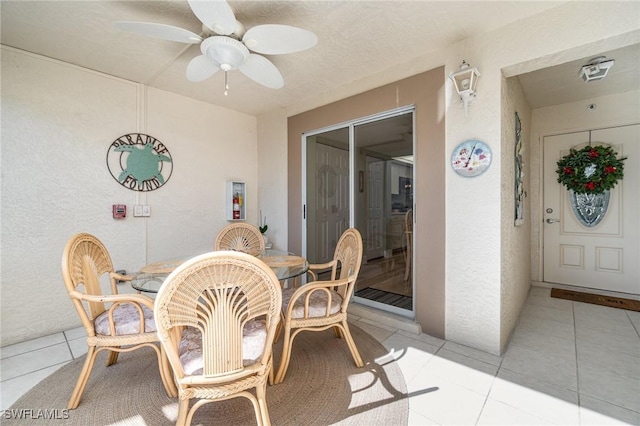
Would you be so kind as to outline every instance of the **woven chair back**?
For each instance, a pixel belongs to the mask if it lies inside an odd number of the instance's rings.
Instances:
[[[219,251],[201,255],[188,261],[175,270],[165,281],[156,298],[155,305],[156,324],[161,341],[172,340],[172,345],[165,345],[170,362],[179,379],[185,376],[177,352],[181,329],[185,327],[193,327],[199,330],[202,336],[203,360],[203,377],[214,377],[237,373],[243,369],[243,327],[249,321],[257,318],[266,320],[267,337],[260,364],[266,365],[271,355],[271,349],[279,317],[282,296],[279,281],[270,267],[251,255],[239,252]]]
[[[70,295],[75,291],[93,295],[99,295],[103,294],[100,283],[100,278],[104,275],[114,271],[111,258],[106,248],[99,239],[87,233],[81,233],[72,237],[68,242],[64,250],[62,261],[62,270],[65,286]],[[81,318],[88,316],[91,321],[106,310],[103,302],[88,302],[88,312],[77,298],[71,297]],[[115,286],[115,280],[111,280],[112,293],[117,293]]]
[[[335,261],[332,272],[332,279],[339,279],[350,278],[350,285],[339,287],[338,290],[346,301],[350,299],[353,288],[361,267],[363,251],[363,244],[360,232],[355,228],[348,228],[341,236],[336,246],[334,257]]]
[[[408,232],[412,232],[413,230],[413,211],[414,210],[410,209],[406,212],[405,217],[405,231]]]
[[[242,252],[257,256],[264,252],[265,248],[265,242],[263,237],[258,228],[252,225],[244,223],[233,223],[224,227],[218,234],[214,244],[215,251],[224,250],[230,250]]]

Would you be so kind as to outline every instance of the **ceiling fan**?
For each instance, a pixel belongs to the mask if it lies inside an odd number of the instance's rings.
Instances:
[[[192,44],[200,44],[201,55],[194,57],[187,66],[186,76],[189,81],[198,82],[205,80],[220,70],[225,71],[225,96],[228,92],[227,72],[238,69],[249,78],[264,86],[275,89],[283,88],[284,80],[280,72],[272,62],[261,54],[273,55],[298,52],[311,48],[317,43],[317,37],[313,32],[293,26],[272,24],[254,26],[245,32],[244,26],[237,20],[229,4],[224,0],[188,0],[189,5],[194,14],[202,23],[202,36],[188,30],[170,25],[155,23],[123,21],[115,22],[115,26],[125,31],[161,39]]]

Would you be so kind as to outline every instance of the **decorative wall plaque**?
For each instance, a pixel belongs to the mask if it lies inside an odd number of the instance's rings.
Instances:
[[[149,135],[137,133],[130,133],[117,138],[110,146],[107,155],[107,166],[113,178],[126,188],[134,191],[147,192],[158,189],[168,181],[172,172],[172,159],[167,147],[157,139]]]
[[[466,177],[475,177],[485,172],[490,166],[492,157],[490,147],[485,143],[478,140],[468,140],[461,143],[452,151],[451,158],[451,165],[454,171],[461,176]]]
[[[610,190],[606,190],[602,193],[597,194],[581,193],[576,193],[572,190],[569,190],[569,198],[574,214],[581,224],[587,227],[593,227],[602,221],[607,211],[610,197]]]
[[[524,187],[524,160],[523,156],[524,152],[524,147],[522,135],[522,125],[517,111],[515,114],[515,147],[514,151],[515,173],[515,219],[514,223],[516,227],[520,225],[524,222],[524,200],[525,196]]]

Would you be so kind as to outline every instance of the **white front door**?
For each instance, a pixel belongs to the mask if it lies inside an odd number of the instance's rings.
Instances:
[[[640,124],[613,128],[544,137],[544,195],[543,199],[544,277],[545,282],[640,295],[640,172]],[[587,145],[590,140],[592,145],[604,144],[612,146],[618,153],[629,158],[625,161],[624,178],[611,190],[608,210],[601,222],[591,228],[580,223],[572,209],[568,190],[557,182],[556,163],[573,148],[579,149]]]

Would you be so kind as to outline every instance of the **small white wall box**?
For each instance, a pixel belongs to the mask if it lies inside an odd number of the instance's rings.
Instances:
[[[227,188],[226,200],[227,208],[227,220],[233,221],[242,220],[246,220],[246,183],[237,181],[227,181]]]

